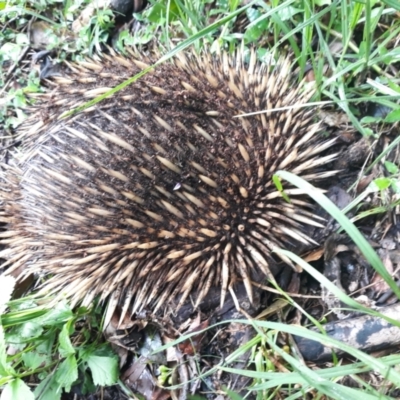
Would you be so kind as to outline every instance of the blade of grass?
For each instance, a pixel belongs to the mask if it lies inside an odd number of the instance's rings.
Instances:
[[[398,0],[382,0],[382,4],[383,3],[394,9],[398,11],[400,11],[400,4]]]
[[[253,387],[254,390],[261,390],[273,387],[270,382],[271,382],[274,381],[276,385],[295,385],[301,382],[302,376],[297,372],[291,372],[283,374],[280,372],[260,372],[248,369],[250,370],[243,370],[239,373],[244,376],[256,379],[262,379],[270,381]],[[349,375],[359,374],[371,371],[371,367],[361,362],[357,362],[351,364],[332,367],[316,370],[315,372],[325,379],[339,379]],[[382,362],[389,366],[397,366],[400,362],[400,355],[389,355],[391,356],[382,357]],[[237,373],[237,369],[226,367],[219,367],[228,373]]]
[[[238,324],[252,325],[259,334],[253,338],[248,342],[232,353],[224,360],[224,365],[228,365],[239,359],[240,356],[262,341],[265,334],[263,329],[271,330],[275,332],[284,332],[289,334],[306,338],[312,340],[325,346],[339,349],[347,353],[351,356],[361,361],[363,366],[370,368],[380,374],[391,382],[396,386],[400,386],[400,373],[390,365],[377,358],[371,356],[344,343],[330,337],[303,327],[294,325],[290,325],[282,323],[266,321],[246,320],[227,320],[213,325],[201,331],[198,331],[187,334],[157,349],[153,353],[158,353],[189,339],[206,331],[231,322]],[[212,374],[222,367],[222,364],[212,368],[198,378],[203,378]],[[178,384],[169,389],[180,388]]]
[[[280,249],[276,249],[275,252],[283,255],[289,258],[305,270],[344,303],[350,307],[376,317],[384,319],[395,326],[400,327],[400,321],[395,320],[382,314],[377,311],[364,306],[351,298],[345,293],[340,290],[335,284],[330,281],[322,274],[305,261],[300,257],[289,251],[284,250]]]
[[[292,173],[285,171],[278,171],[275,175],[289,182],[295,186],[304,190],[308,195],[331,215],[342,227],[352,239],[366,259],[387,283],[396,295],[400,299],[400,290],[384,266],[382,262],[370,244],[352,222],[344,215],[340,209],[319,190],[301,178]]]

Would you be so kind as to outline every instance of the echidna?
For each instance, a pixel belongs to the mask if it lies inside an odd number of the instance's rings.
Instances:
[[[304,227],[310,225],[321,226],[313,212],[310,199],[298,189],[286,190],[291,202],[284,200],[271,179],[276,170],[285,169],[315,182],[335,174],[325,166],[335,158],[335,154],[321,155],[335,142],[322,137],[319,124],[314,122],[315,110],[294,107],[252,116],[239,116],[247,113],[307,103],[313,91],[305,85],[295,84],[289,61],[281,59],[274,67],[257,62],[254,51],[246,64],[240,51],[234,56],[185,53],[162,65],[133,84],[83,112],[67,118],[59,118],[62,114],[105,92],[149,65],[150,59],[132,53],[128,56],[111,54],[69,65],[67,76],[52,78],[52,90],[39,96],[39,102],[29,109],[30,116],[17,132],[24,143],[14,166],[7,168],[3,196],[5,220],[9,228],[3,240],[9,247],[1,253],[13,267],[47,274],[45,289],[69,296],[72,300],[89,304],[99,295],[121,305],[124,314],[146,308],[155,312],[178,297],[180,306],[190,293],[199,304],[211,286],[221,286],[221,303],[227,291],[236,281],[243,281],[251,301],[253,280],[269,274],[269,265],[275,261],[271,254],[273,248],[311,242]]]

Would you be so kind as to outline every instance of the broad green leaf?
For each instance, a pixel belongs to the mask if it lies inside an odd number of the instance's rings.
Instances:
[[[277,14],[280,18],[283,21],[290,20],[293,16],[302,12],[304,12],[304,10],[291,6],[288,7],[278,12]]]
[[[86,361],[89,368],[90,368],[92,374],[94,385],[107,386],[112,385],[117,382],[119,373],[118,368],[118,361],[117,357],[102,356],[96,355],[89,355]]]
[[[35,400],[34,395],[28,386],[20,379],[15,379],[4,387],[3,391],[0,397],[0,400]]]
[[[0,48],[0,52],[3,58],[8,61],[9,60],[14,61],[14,62],[18,60],[20,56],[22,48],[18,45],[17,44],[8,42],[9,43],[2,44],[4,45]]]
[[[400,121],[400,109],[396,110],[394,110],[389,113],[384,120],[384,122],[389,123],[395,123],[399,121]]]
[[[16,43],[21,46],[24,46],[29,44],[29,42],[27,34],[23,33],[18,33],[15,38]]]
[[[36,369],[42,364],[46,363],[47,359],[48,361],[48,356],[44,354],[40,354],[35,351],[31,351],[33,352],[27,352],[22,354],[22,359],[27,370],[28,369],[34,370]]]
[[[385,161],[385,167],[388,171],[389,173],[393,174],[397,174],[399,171],[399,167],[395,164],[390,161]]]
[[[55,374],[51,374],[46,377],[37,387],[34,392],[35,398],[37,400],[60,400],[61,398],[62,392],[59,388],[59,384],[57,383]]]
[[[68,324],[64,324],[62,331],[60,332],[59,339],[59,352],[62,357],[67,357],[70,355],[75,354],[75,350],[71,342],[70,337],[69,328],[69,324],[67,323]]]
[[[59,325],[66,322],[72,318],[74,314],[71,310],[70,306],[64,301],[60,302],[45,315],[43,317],[40,321],[42,325]]]
[[[35,338],[41,335],[43,331],[43,326],[39,323],[35,321],[30,321],[25,323],[20,327],[20,328],[19,332],[22,338],[28,339],[33,338]]]
[[[76,359],[74,355],[71,355],[63,361],[59,367],[56,373],[56,380],[59,385],[64,388],[65,391],[68,392],[70,391],[71,387],[76,381],[78,377],[78,370],[77,363]]]
[[[160,24],[160,23],[164,22],[165,19],[167,15],[167,8],[163,2],[156,2],[150,10],[148,14],[148,20],[151,22]],[[176,5],[174,1],[172,1],[169,8],[169,13],[168,17],[169,21],[173,21],[177,19],[178,14],[177,13],[177,9]]]

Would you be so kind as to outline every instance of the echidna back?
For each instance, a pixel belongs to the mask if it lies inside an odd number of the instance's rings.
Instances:
[[[229,286],[239,280],[243,280],[251,300],[251,280],[268,274],[273,248],[313,241],[306,235],[305,224],[320,226],[312,212],[310,200],[297,190],[289,190],[290,203],[283,200],[271,179],[277,169],[287,169],[314,182],[334,174],[323,167],[336,156],[319,156],[334,143],[321,138],[318,124],[313,124],[313,110],[297,108],[245,117],[236,117],[241,114],[304,103],[312,93],[302,85],[293,85],[288,62],[281,61],[274,69],[256,63],[254,53],[247,65],[239,52],[235,58],[188,54],[179,56],[173,63],[165,63],[136,82],[90,108],[72,117],[60,118],[62,114],[111,89],[146,66],[136,55],[125,57],[115,54],[69,66],[68,75],[53,79],[52,90],[41,96],[39,105],[32,108],[30,117],[18,132],[26,144],[17,168],[8,171],[9,187],[6,196],[6,208],[11,234],[7,255],[13,265],[52,275],[44,287],[88,304],[99,294],[103,299],[109,296],[132,313],[146,306],[154,311],[180,296],[180,305],[190,293],[200,302],[211,286],[222,286],[222,300]]]

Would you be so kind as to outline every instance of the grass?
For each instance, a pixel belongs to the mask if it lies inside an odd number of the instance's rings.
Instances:
[[[313,71],[317,89],[313,102],[327,107],[331,112],[346,116],[351,126],[374,145],[394,131],[400,120],[399,106],[400,90],[399,80],[400,48],[397,43],[400,31],[400,3],[396,0],[377,1],[289,0],[254,1],[244,6],[237,0],[202,1],[198,0],[156,1],[136,18],[141,24],[133,36],[126,30],[121,32],[114,45],[122,52],[125,46],[142,46],[156,36],[163,55],[151,70],[189,46],[214,52],[221,48],[230,53],[240,45],[245,51],[254,46],[260,59],[291,53],[299,68],[299,80],[306,76],[309,68]],[[50,311],[36,299],[26,298],[10,301],[11,292],[0,301],[3,310],[0,329],[0,384],[3,388],[0,399],[60,399],[62,390],[69,391],[79,380],[87,392],[93,391],[96,385],[110,385],[119,381],[116,358],[101,336],[101,312],[97,309],[71,309],[64,303]],[[304,398],[361,399],[390,399],[390,390],[400,386],[400,375],[394,367],[400,360],[399,354],[375,358],[353,348],[345,349],[356,361],[347,365],[337,361],[332,365],[318,369],[304,363],[291,346],[290,340],[282,347],[282,339],[295,335],[306,337],[336,348],[345,346],[326,336],[320,321],[313,321],[319,332],[288,324],[244,319],[241,324],[250,324],[257,332],[255,337],[199,377],[204,380],[218,370],[250,377],[252,382],[246,395],[225,391],[231,399],[245,398],[255,392],[258,399],[279,398],[291,399]],[[24,69],[22,61],[29,44],[29,23],[36,20],[44,24],[48,38],[47,48],[53,51],[57,60],[76,59],[99,52],[109,42],[114,20],[109,10],[97,10],[86,26],[73,36],[70,32],[72,23],[86,5],[85,1],[71,0],[62,2],[47,0],[36,1],[10,0],[0,2],[0,64],[3,72],[0,83],[0,123],[3,127],[3,136],[7,138],[25,117],[24,108],[31,102],[30,93],[41,90],[37,72]],[[365,175],[379,164],[383,169],[349,207],[357,211],[352,222],[392,213],[399,202],[399,164],[390,159],[390,152],[397,147],[400,139],[395,137],[381,152],[365,166]],[[286,181],[313,194],[313,198],[333,216],[353,240],[369,262],[399,297],[399,290],[377,255],[354,224],[323,195],[289,172],[280,171],[277,175],[283,183],[283,192]],[[351,309],[378,316],[378,312],[363,306],[342,292],[311,266],[292,253],[277,249],[282,254],[301,266]],[[140,78],[147,70],[83,106],[89,107]],[[246,370],[234,369],[235,362],[247,353],[251,354]],[[380,375],[382,390],[378,389],[365,378],[369,372]],[[385,115],[365,115],[366,102],[373,110],[380,106],[385,107]],[[286,294],[281,293],[287,304],[307,314],[303,307]],[[41,382],[34,392],[27,383],[32,376]],[[341,382],[348,375],[359,385],[351,388]],[[243,28],[236,27],[237,20],[249,21]],[[374,194],[378,199],[373,205],[366,202]],[[189,339],[191,335],[184,335],[177,342]],[[173,343],[158,349],[163,351]]]

